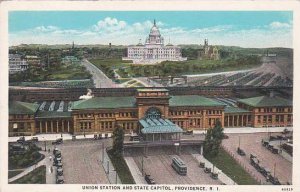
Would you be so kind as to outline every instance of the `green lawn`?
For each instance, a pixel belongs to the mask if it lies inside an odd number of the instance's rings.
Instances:
[[[37,168],[28,174],[10,183],[13,184],[46,184],[46,166],[44,165]]]
[[[207,159],[217,167],[223,171],[221,172],[223,172],[237,183],[237,184],[242,185],[259,185],[259,183],[253,178],[252,178],[250,174],[244,170],[236,160],[232,157],[222,148],[221,148],[217,157],[212,158],[206,157]]]
[[[135,182],[127,165],[123,157],[117,157],[113,154],[112,150],[108,150],[107,152],[114,166],[117,171],[118,175],[122,182],[122,184],[135,184]]]
[[[87,71],[85,67],[79,64],[65,64],[61,63],[60,65],[47,67],[44,69],[37,67],[33,66],[24,72],[17,73],[9,76],[10,80],[10,83],[17,82],[30,82],[49,81],[70,80],[74,80],[89,79],[91,78],[91,74]]]
[[[131,78],[123,78],[115,80],[117,81],[117,83],[121,84],[131,80]]]
[[[93,59],[89,61],[99,68],[110,78],[114,78],[114,74],[113,70],[117,69],[116,71],[122,78],[135,77],[161,76],[178,75],[195,74],[199,74],[215,72],[227,71],[247,69],[256,67],[260,66],[261,62],[259,57],[255,56],[242,56],[239,58],[233,59],[233,58],[217,60],[206,60],[208,59],[200,60],[191,60],[179,62],[171,61],[165,61],[159,64],[155,65],[145,65],[133,64],[127,61],[123,61],[120,59]]]
[[[84,66],[82,66],[79,64],[67,65],[69,64],[63,64],[59,67],[55,68],[47,72],[52,72],[47,75],[49,81],[50,80],[67,80],[84,79],[89,79],[91,76]]]
[[[21,173],[22,172],[24,171],[19,170],[13,171],[15,170],[10,170],[12,171],[8,171],[8,178],[11,178]]]
[[[128,68],[124,69],[129,75],[133,77],[146,76],[163,76],[176,75],[199,74],[215,72],[231,71],[236,70],[247,69],[257,67],[261,65],[260,58],[253,56],[245,56],[245,57],[234,59],[209,60],[191,60],[179,62],[171,61],[166,61],[161,63],[157,65],[130,65]]]
[[[45,157],[43,154],[39,153],[40,148],[39,148],[35,145],[30,145],[29,149],[27,150],[25,154],[19,154],[21,155],[14,154],[10,154],[9,157],[8,165],[10,170],[17,169],[21,169],[32,166],[33,165],[40,161]]]

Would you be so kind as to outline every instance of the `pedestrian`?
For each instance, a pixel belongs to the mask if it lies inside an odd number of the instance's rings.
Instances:
[[[52,156],[49,156],[49,160],[51,161],[52,160]]]
[[[53,171],[53,167],[51,165],[50,170],[51,174]]]
[[[48,153],[50,153],[50,148],[48,148]]]

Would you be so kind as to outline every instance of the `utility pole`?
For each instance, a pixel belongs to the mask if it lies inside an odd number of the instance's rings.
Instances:
[[[115,173],[116,175],[115,180],[116,185],[117,183],[117,170],[115,168]]]
[[[142,154],[142,176],[144,176],[144,159]]]
[[[102,165],[104,162],[104,143],[102,141]]]
[[[109,174],[109,161],[107,161],[107,174]]]
[[[276,161],[274,164],[274,179],[275,177],[276,165]]]

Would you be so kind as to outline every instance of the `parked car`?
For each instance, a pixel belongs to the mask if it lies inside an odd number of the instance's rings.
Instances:
[[[55,157],[54,161],[61,162],[62,160],[62,158],[60,157]]]
[[[53,161],[53,166],[54,166],[58,167],[56,168],[63,167],[62,162],[60,161]]]
[[[58,148],[54,148],[53,151],[53,155],[57,155],[55,154],[59,152],[57,151],[61,152],[60,151]]]
[[[59,168],[57,168],[57,175],[62,176],[63,174],[63,168],[61,167]]]
[[[205,166],[205,162],[200,162],[199,166],[200,168],[204,168]]]
[[[146,174],[145,177],[146,182],[149,184],[155,184],[155,182],[153,178],[150,176],[152,175]]]
[[[228,139],[230,137],[228,135],[224,134],[223,135],[223,139]]]
[[[61,144],[63,143],[63,139],[62,138],[58,138],[58,139],[55,140],[57,141],[53,141],[52,144],[52,145],[56,145]]]
[[[64,177],[62,176],[57,176],[56,180],[56,184],[63,184],[64,182]]]
[[[136,135],[137,136],[130,136],[130,139],[128,140],[133,141],[140,141],[140,137]]]
[[[275,185],[281,185],[281,184],[278,178],[273,176],[274,175],[269,174],[271,175],[269,175],[265,178],[267,178],[267,182],[268,181]]]
[[[193,134],[193,130],[188,130],[184,132],[183,133],[183,134],[188,135],[192,135]]]
[[[282,133],[283,134],[287,134],[291,132],[289,130],[285,128]]]
[[[238,147],[237,149],[237,153],[241,156],[245,156],[246,155],[244,151],[243,149],[242,151],[242,149]]]
[[[278,148],[274,148],[271,150],[273,154],[278,154],[279,153],[279,149]]]
[[[262,168],[261,172],[263,176],[264,175],[267,179],[268,178],[271,176],[271,172],[266,168]]]
[[[36,142],[38,142],[38,137],[33,137],[32,136],[31,141]]]
[[[217,178],[218,180],[218,173],[213,173],[212,171],[211,176],[212,178],[216,180]]]
[[[211,173],[211,168],[205,167],[204,172],[207,173]]]
[[[23,144],[25,141],[25,137],[23,136],[21,137],[17,140],[17,143],[19,143]]]
[[[269,145],[269,142],[264,140],[262,140],[262,145],[266,147]]]
[[[55,152],[54,156],[55,154],[55,158],[61,158],[61,151],[56,151],[58,152]]]

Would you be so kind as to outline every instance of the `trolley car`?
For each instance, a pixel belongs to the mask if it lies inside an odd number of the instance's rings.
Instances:
[[[183,161],[178,157],[173,157],[172,159],[172,163],[171,165],[174,170],[179,174],[182,175],[186,175],[187,173],[187,167]]]

